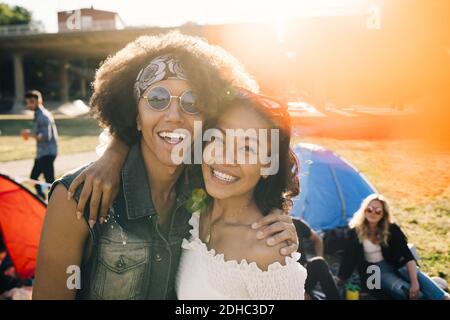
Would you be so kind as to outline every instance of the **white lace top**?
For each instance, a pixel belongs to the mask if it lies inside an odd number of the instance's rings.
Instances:
[[[297,252],[286,258],[286,263],[283,267],[278,261],[270,265],[267,271],[261,270],[255,262],[248,263],[245,259],[238,263],[234,260],[225,261],[223,254],[217,254],[213,249],[209,250],[199,237],[199,214],[195,212],[189,222],[193,228],[190,232],[192,237],[188,240],[184,239],[182,245],[183,250],[176,282],[176,288],[178,299],[187,300],[194,300],[257,299],[264,300],[287,299],[291,300],[298,299],[304,299],[304,287],[306,276],[306,269],[298,261],[301,255]]]

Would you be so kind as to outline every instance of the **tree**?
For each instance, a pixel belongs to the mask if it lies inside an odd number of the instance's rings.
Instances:
[[[28,10],[22,7],[18,6],[10,6],[4,3],[0,3],[0,25],[12,25],[27,24],[31,22],[32,18],[32,13]]]

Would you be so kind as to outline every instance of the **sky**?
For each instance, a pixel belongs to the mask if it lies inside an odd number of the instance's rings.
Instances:
[[[97,9],[118,12],[126,26],[177,26],[189,21],[201,24],[215,24],[237,22],[249,22],[257,20],[277,20],[290,18],[298,16],[337,15],[348,15],[365,13],[371,3],[381,2],[384,0],[226,0],[222,1],[216,0],[162,0],[158,1],[150,0],[75,0],[0,0],[8,4],[22,6],[32,11],[34,19],[42,22],[47,32],[57,32],[57,12],[71,10],[93,6]]]

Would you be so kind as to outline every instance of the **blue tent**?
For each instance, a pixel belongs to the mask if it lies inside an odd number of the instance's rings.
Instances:
[[[300,168],[299,173],[301,190],[300,195],[293,199],[293,206],[292,215],[300,217],[309,223],[314,230],[327,230],[336,228],[346,226],[353,215],[360,206],[363,199],[370,194],[377,193],[375,189],[352,165],[329,150],[317,145],[301,143],[294,148],[294,150],[300,161]]]

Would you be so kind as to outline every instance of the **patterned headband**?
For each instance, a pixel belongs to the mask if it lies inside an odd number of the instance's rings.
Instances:
[[[170,78],[174,78],[182,80],[187,80],[185,73],[180,61],[177,57],[170,54],[164,54],[166,55],[159,56],[155,58],[144,68],[140,71],[136,79],[134,86],[134,92],[136,100],[138,101],[142,94],[152,85],[156,82],[164,80]]]

